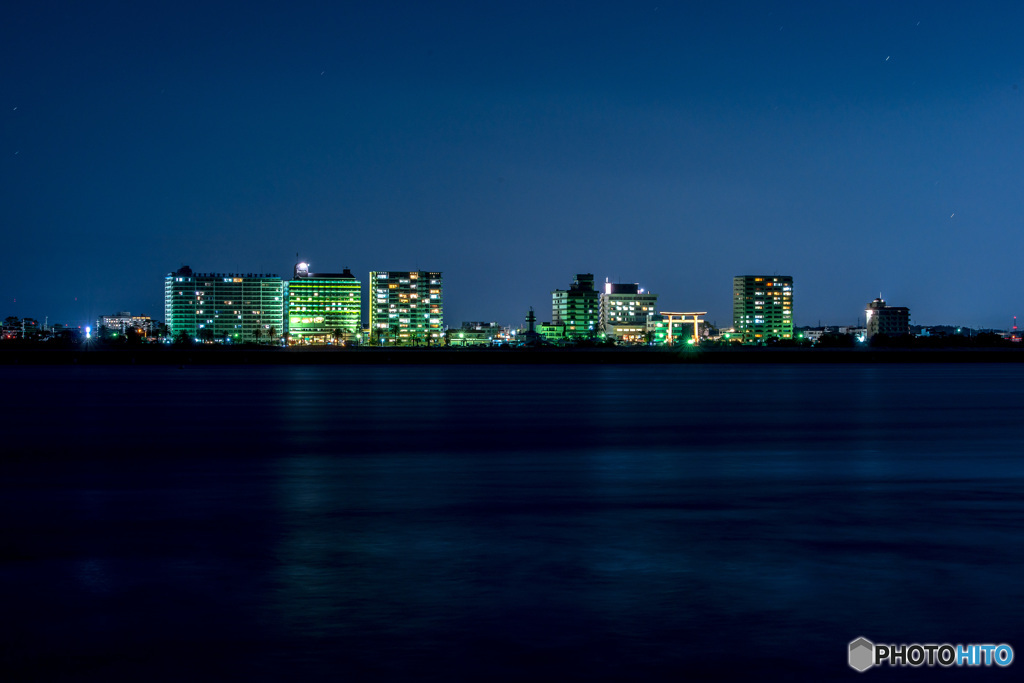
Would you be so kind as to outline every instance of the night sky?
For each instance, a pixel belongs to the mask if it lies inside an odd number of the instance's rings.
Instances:
[[[552,288],[566,288],[577,271],[640,285],[659,294],[661,310],[706,310],[721,327],[731,324],[731,277],[752,272],[793,275],[795,324],[854,324],[875,295],[911,309],[912,323],[1007,327],[1019,308],[1024,231],[1024,7],[1021,3],[909,2],[395,2],[309,3],[7,3],[0,13],[0,289],[1,313],[84,325],[98,315],[125,309],[163,319],[162,276],[186,263],[197,271],[274,272],[289,278],[297,251],[317,272],[353,269],[365,284],[368,270],[443,270],[446,324],[478,319],[518,325],[531,305],[547,321]]]

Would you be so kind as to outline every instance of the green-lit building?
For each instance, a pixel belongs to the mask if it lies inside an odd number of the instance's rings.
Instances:
[[[449,329],[446,334],[447,345],[457,347],[480,346],[491,346],[510,343],[512,339],[511,331],[507,328],[501,326],[494,322],[464,322],[459,329]]]
[[[550,342],[559,343],[566,339],[566,327],[564,323],[541,322],[536,325],[536,332],[545,339]]]
[[[359,342],[361,336],[361,283],[347,267],[340,273],[313,273],[309,271],[309,264],[302,262],[295,265],[292,281],[287,282],[287,329],[290,343],[304,344],[319,343]]]
[[[172,336],[176,337],[184,332],[189,338],[204,341],[235,343],[270,341],[284,333],[284,282],[275,274],[211,273],[195,273],[186,265],[179,270],[165,275],[165,322]]]
[[[573,283],[568,290],[552,290],[552,323],[557,324],[562,322],[565,326],[565,335],[569,338],[591,337],[597,334],[599,322],[599,294],[594,287],[594,275],[589,274],[577,274]]]
[[[766,275],[734,276],[733,299],[733,327],[736,333],[742,337],[743,343],[752,344],[761,343],[770,339],[792,339],[794,334],[793,315],[793,280],[791,276]]]
[[[431,271],[370,271],[369,276],[369,327],[372,344],[388,346],[441,346],[444,342],[442,273]]]
[[[669,323],[665,320],[665,316],[658,314],[652,314],[648,316],[645,326],[645,341],[650,344],[661,346],[667,343],[669,328]]]

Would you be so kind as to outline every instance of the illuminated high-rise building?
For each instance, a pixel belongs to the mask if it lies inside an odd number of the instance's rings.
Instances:
[[[358,341],[361,336],[361,283],[347,267],[342,273],[313,273],[309,271],[309,264],[302,262],[295,265],[293,279],[287,283],[287,330],[292,343],[318,343]]]
[[[741,335],[744,343],[761,343],[770,339],[793,339],[793,280],[791,276],[766,275],[734,276],[733,299],[733,326],[737,335]]]
[[[647,292],[640,288],[638,283],[625,284],[611,283],[606,280],[604,292],[600,294],[600,326],[607,336],[621,342],[636,343],[644,342],[646,338],[648,317],[656,312],[658,295]]]
[[[272,274],[212,273],[194,273],[187,265],[165,276],[165,323],[173,337],[184,333],[191,339],[237,343],[265,341],[284,333],[284,285],[280,277]]]
[[[878,297],[866,306],[866,338],[870,339],[877,334],[893,336],[909,335],[909,326],[910,314],[908,308],[888,306],[884,300]]]
[[[438,346],[444,343],[442,273],[430,271],[370,271],[369,276],[369,319],[370,342],[376,345],[386,345],[413,346],[417,345]]]
[[[599,322],[599,295],[594,286],[594,275],[588,274],[577,274],[575,280],[568,290],[552,290],[552,324],[564,324],[566,337],[571,338],[591,337],[597,333]]]

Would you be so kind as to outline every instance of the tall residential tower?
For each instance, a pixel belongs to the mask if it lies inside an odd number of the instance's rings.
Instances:
[[[772,339],[792,339],[794,330],[792,310],[793,280],[791,276],[766,275],[734,276],[733,299],[733,326],[737,334],[741,335],[744,343],[757,344]]]
[[[283,281],[274,274],[212,273],[195,273],[186,265],[177,271],[166,274],[164,287],[165,321],[173,337],[183,333],[190,339],[236,343],[242,343],[268,340],[284,333]]]
[[[347,267],[342,273],[313,273],[309,271],[309,264],[302,262],[295,265],[293,278],[287,285],[287,317],[289,339],[295,343],[356,342],[361,336],[361,283]]]
[[[370,343],[377,345],[441,345],[444,339],[442,273],[430,271],[370,271],[369,276],[369,325]]]
[[[591,337],[596,335],[599,322],[599,295],[594,286],[594,275],[588,274],[577,274],[575,280],[568,290],[552,290],[552,323],[556,325],[564,325],[565,336],[569,338]]]

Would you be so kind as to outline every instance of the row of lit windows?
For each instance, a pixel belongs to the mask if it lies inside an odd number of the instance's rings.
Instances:
[[[361,287],[361,283],[357,281],[343,281],[339,282],[299,280],[300,281],[292,281],[288,284],[290,289],[308,289],[312,288],[323,289],[352,289]]]
[[[311,293],[311,297],[319,297],[322,292],[316,291]],[[355,292],[349,292],[348,294],[349,298],[353,298],[357,295]],[[290,294],[289,299],[296,299],[300,297],[298,297]]]

